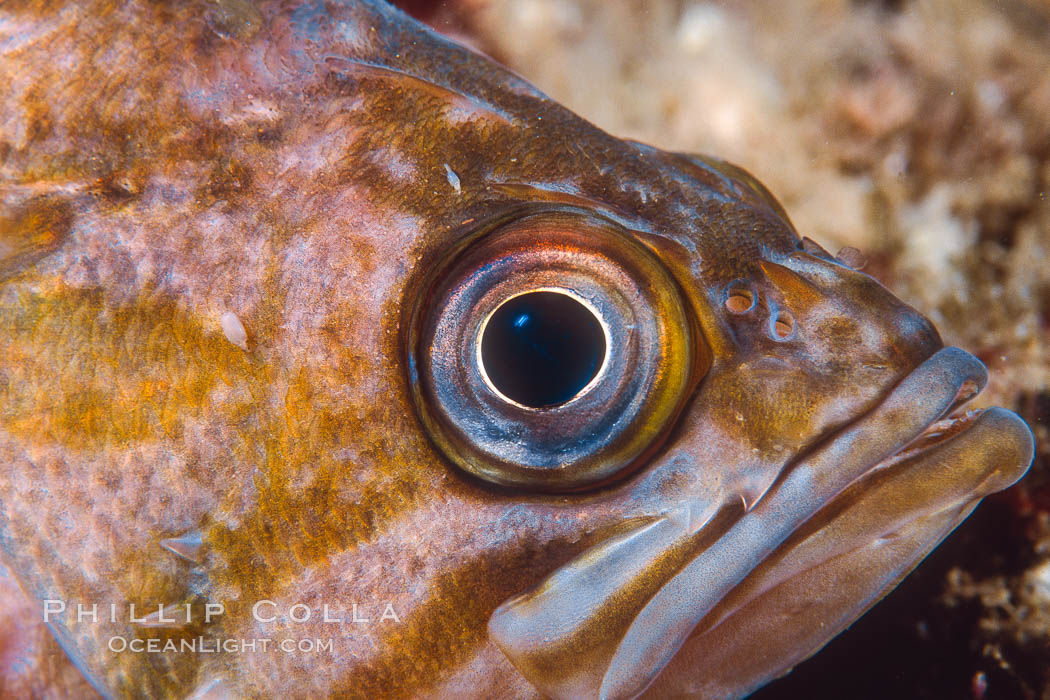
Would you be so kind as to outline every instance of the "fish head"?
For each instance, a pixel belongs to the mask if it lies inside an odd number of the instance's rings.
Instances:
[[[1033,457],[1028,426],[1008,411],[957,412],[985,386],[985,369],[971,354],[944,346],[931,323],[871,277],[796,234],[778,202],[743,170],[707,157],[658,155],[653,158],[678,186],[655,198],[681,218],[665,229],[603,207],[592,193],[582,191],[485,230],[436,274],[435,291],[422,296],[408,335],[410,378],[418,411],[437,447],[461,469],[486,482],[512,488],[535,518],[554,518],[550,500],[534,500],[523,494],[554,492],[576,500],[557,503],[574,511],[588,546],[529,591],[504,602],[489,619],[489,635],[527,679],[549,697],[632,698],[656,682],[654,697],[683,692],[714,697],[744,695],[813,653],[889,590],[985,496],[1020,479]],[[486,373],[486,337],[504,305],[552,290],[577,299],[600,321],[607,356],[591,381],[558,405],[527,406],[505,395]],[[622,264],[633,298],[602,267]],[[778,640],[777,625],[788,625],[800,635]],[[526,377],[533,385],[549,381],[543,374]],[[534,371],[524,360],[513,371]],[[653,219],[672,219],[663,209]]]
[[[496,64],[427,30],[382,2],[222,2],[73,4],[10,10],[7,61],[21,97],[6,121],[0,276],[3,503],[0,534],[5,561],[82,673],[105,695],[166,697],[474,695],[624,698],[642,693],[741,696],[809,655],[882,596],[987,494],[1020,479],[1032,458],[1031,434],[1019,418],[999,408],[951,416],[985,381],[982,364],[960,349],[943,347],[933,325],[871,278],[798,236],[780,204],[747,172],[713,158],[669,153],[606,134]],[[157,651],[120,647],[154,640]]]

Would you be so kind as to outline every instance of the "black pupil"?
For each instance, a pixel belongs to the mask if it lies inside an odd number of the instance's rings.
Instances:
[[[536,408],[553,406],[569,401],[594,378],[605,357],[606,344],[601,325],[593,313],[582,304],[566,294],[546,291],[538,291],[517,296],[504,303],[491,316],[481,339],[481,358],[486,372],[493,385],[506,397],[523,405]]]

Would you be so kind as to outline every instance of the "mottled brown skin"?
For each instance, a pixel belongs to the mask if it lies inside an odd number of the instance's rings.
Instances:
[[[183,697],[202,687],[233,697],[535,697],[537,692],[488,638],[486,625],[496,607],[623,528],[692,502],[701,521],[728,505],[757,501],[795,457],[867,410],[941,345],[933,327],[868,277],[802,245],[780,208],[749,176],[716,161],[679,156],[611,137],[562,108],[510,73],[374,2],[6,2],[0,10],[0,534],[4,561],[29,599],[139,606],[188,602],[198,615],[190,625],[146,629],[126,621],[77,624],[68,614],[52,625],[56,638],[100,692],[119,697]],[[583,494],[548,495],[501,489],[462,474],[432,444],[417,417],[405,367],[408,312],[459,240],[520,207],[571,207],[616,224],[664,262],[696,324],[698,385],[679,416],[631,477]],[[215,637],[336,638],[335,651],[316,654],[117,654],[105,648],[110,636],[192,638]],[[322,624],[319,606],[359,603],[376,619],[389,601],[402,619],[363,626]],[[260,599],[315,608],[308,624],[253,623],[249,605]],[[760,303],[747,314],[726,313],[723,296],[733,280],[749,280]],[[197,563],[174,556],[159,541],[200,531],[205,552]],[[248,332],[247,352],[225,338],[218,319],[228,310],[238,315]],[[795,331],[787,340],[769,335],[773,307],[791,310]],[[205,625],[204,604],[223,603],[228,612]],[[674,691],[682,668],[660,679]]]

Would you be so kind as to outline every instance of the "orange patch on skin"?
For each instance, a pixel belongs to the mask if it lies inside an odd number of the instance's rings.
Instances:
[[[42,196],[30,200],[16,209],[8,216],[0,216],[0,281],[10,278],[54,251],[63,243],[72,227],[74,218],[73,209],[67,201],[56,197]]]
[[[250,390],[263,368],[225,340],[218,328],[206,331],[170,298],[145,292],[130,302],[112,303],[101,290],[76,288],[44,280],[37,285],[38,292],[23,291],[16,297],[9,295],[7,308],[0,308],[0,344],[6,357],[1,367],[6,381],[0,389],[0,404],[6,430],[35,444],[59,443],[79,450],[155,439],[174,439],[180,435],[185,420],[205,410],[216,382],[242,382]]]
[[[785,300],[790,307],[800,312],[805,312],[824,301],[825,297],[817,287],[797,273],[785,266],[759,259],[758,263],[762,271],[783,296]]]
[[[368,662],[356,667],[332,693],[330,697],[367,699],[381,697],[393,700],[412,697],[437,684],[448,672],[467,660],[487,639],[486,622],[498,605],[521,589],[539,583],[544,571],[556,569],[581,548],[580,544],[556,541],[541,543],[519,540],[512,547],[493,555],[481,555],[460,566],[441,573],[430,585],[425,601],[384,639],[378,655]]]
[[[256,506],[236,527],[217,524],[204,532],[206,545],[225,563],[215,574],[217,583],[240,592],[242,600],[268,595],[310,563],[320,561],[367,541],[382,531],[384,524],[410,510],[430,485],[436,472],[412,466],[433,464],[434,454],[411,416],[402,409],[408,399],[361,403],[342,403],[338,395],[341,386],[358,386],[377,371],[390,392],[402,393],[397,365],[391,362],[388,376],[366,358],[334,340],[327,346],[332,354],[325,368],[301,368],[289,377],[277,410],[258,413],[259,429],[234,449],[249,451],[242,458],[258,463]],[[333,324],[347,324],[354,316],[342,305],[332,314]],[[340,456],[340,448],[354,446],[356,454],[352,461]],[[264,562],[269,576],[259,578],[256,568]],[[396,343],[396,334],[390,333],[386,342]],[[397,358],[396,346],[385,356]]]

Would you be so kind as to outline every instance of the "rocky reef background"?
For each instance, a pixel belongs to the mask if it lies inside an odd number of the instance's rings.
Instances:
[[[945,341],[974,351],[990,368],[991,383],[974,405],[1000,404],[1017,410],[1035,430],[1039,452],[1030,475],[1014,489],[989,499],[900,588],[818,655],[755,696],[759,698],[1050,698],[1050,55],[1050,3],[1046,0],[828,0],[704,2],[685,0],[458,0],[439,3],[420,1],[399,3],[432,25],[508,64],[553,97],[613,134],[674,150],[710,153],[747,167],[781,199],[798,230],[833,251],[848,245],[864,252],[869,272],[935,321]]]

